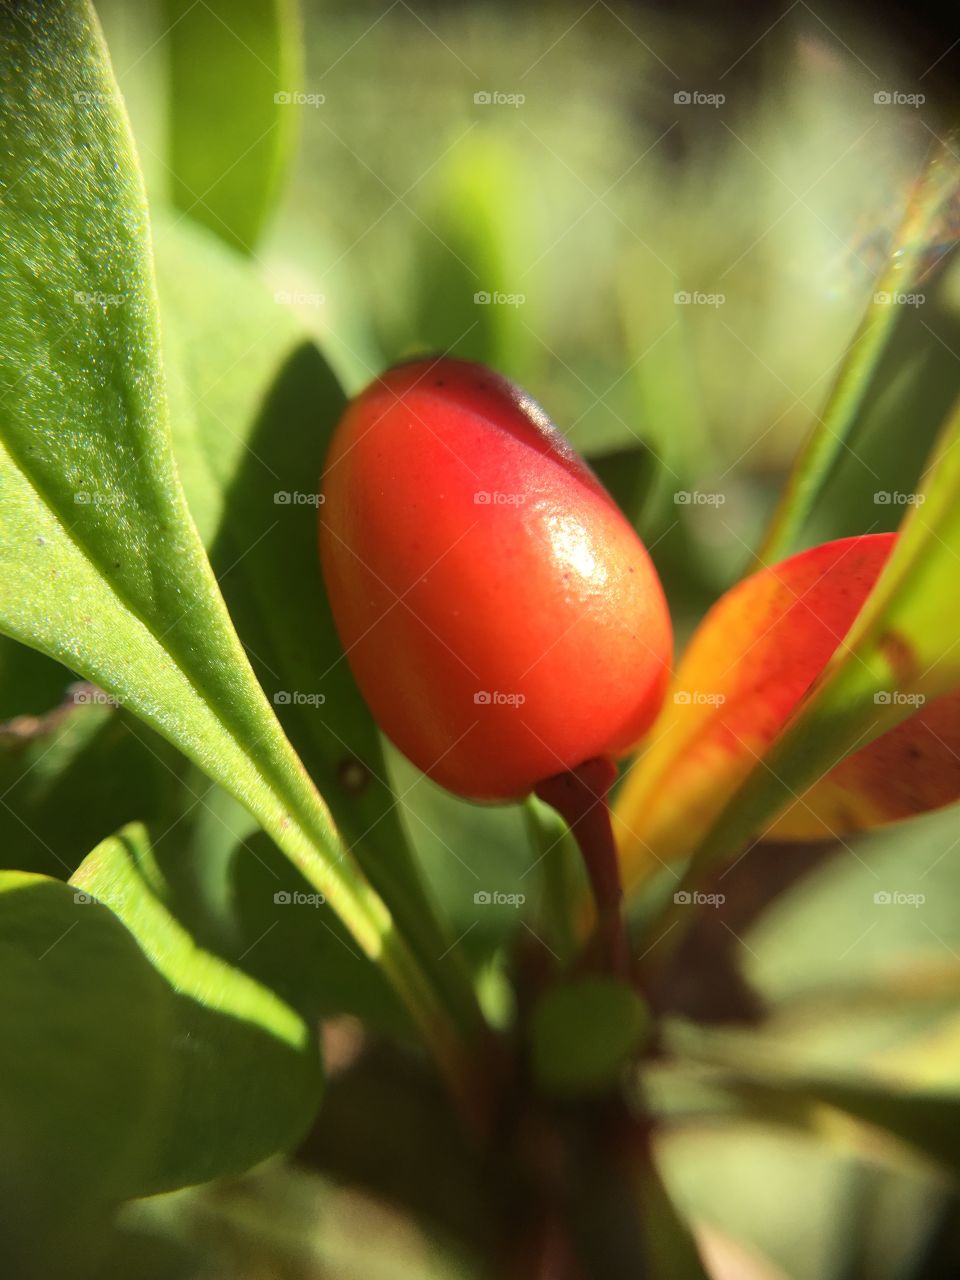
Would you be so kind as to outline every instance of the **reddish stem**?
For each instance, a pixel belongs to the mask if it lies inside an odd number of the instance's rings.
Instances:
[[[629,977],[629,953],[622,913],[622,885],[608,802],[608,794],[616,775],[616,767],[609,759],[598,757],[589,760],[569,771],[550,777],[536,786],[535,794],[560,813],[570,827],[583,857],[597,909],[597,938],[608,968],[614,975]]]

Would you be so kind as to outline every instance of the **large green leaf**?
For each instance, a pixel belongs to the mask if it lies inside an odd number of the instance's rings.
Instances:
[[[158,232],[158,278],[168,372],[174,404],[174,446],[191,509],[203,535],[233,620],[261,683],[272,697],[276,714],[330,807],[339,830],[402,928],[457,1006],[469,1009],[474,1000],[463,979],[459,957],[437,919],[410,855],[396,799],[387,780],[379,733],[353,679],[329,609],[318,561],[316,487],[331,435],[344,405],[344,396],[322,356],[278,296],[272,296],[244,264],[205,233],[163,223]]]
[[[855,1274],[886,1280],[950,1273],[922,1269],[922,1253],[936,1226],[936,1214],[952,1208],[945,1186],[927,1172],[909,1168],[887,1169],[836,1153],[808,1133],[793,1132],[754,1120],[739,1123],[705,1118],[658,1136],[657,1149],[667,1186],[683,1214],[694,1223],[712,1275],[751,1280],[847,1280]]]
[[[88,7],[77,0],[51,6],[35,1],[0,14],[0,48],[10,89],[1,106],[5,148],[18,170],[0,209],[0,234],[9,251],[3,262],[3,306],[0,315],[0,489],[3,499],[0,548],[0,628],[70,665],[136,712],[242,801],[345,920],[361,948],[385,966],[447,1063],[454,1055],[446,1017],[387,912],[338,843],[329,815],[269,708],[237,639],[187,509],[170,450],[144,196],[114,81]],[[64,93],[67,84],[84,86],[76,95]]]
[[[169,1060],[170,1084],[162,1123],[141,1156],[135,1183],[126,1194],[145,1194],[240,1172],[302,1138],[319,1100],[319,1052],[313,1036],[302,1019],[267,988],[198,946],[171,915],[154,888],[157,872],[145,830],[135,824],[97,846],[71,878],[76,887],[112,908],[133,935],[149,962],[165,980],[169,996],[171,1029],[162,1050]]]
[[[4,1262],[15,1275],[53,1274],[51,1248],[66,1248],[90,1206],[127,1195],[138,1178],[142,1154],[163,1128],[162,1110],[169,1082],[169,1048],[174,1032],[172,1010],[161,979],[147,963],[131,935],[108,909],[75,898],[74,889],[40,875],[0,871],[0,1228],[4,1242]]]
[[[300,101],[301,57],[297,0],[162,0],[163,21],[169,44],[169,162],[173,203],[236,248],[252,253],[275,202],[285,164],[292,150],[297,113],[305,108]]]

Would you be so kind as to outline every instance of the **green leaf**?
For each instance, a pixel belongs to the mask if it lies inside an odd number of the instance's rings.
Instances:
[[[338,842],[327,811],[269,708],[232,627],[189,514],[171,454],[143,191],[106,54],[86,6],[76,0],[54,7],[34,1],[0,13],[0,46],[9,88],[1,106],[5,145],[19,172],[0,207],[0,236],[11,250],[4,259],[0,321],[0,489],[3,499],[0,545],[0,629],[76,669],[147,721],[243,803],[348,924],[360,947],[384,966],[450,1071],[466,1069],[447,1015],[385,909]],[[81,99],[65,91],[69,84],[83,85]]]
[[[673,292],[662,286],[652,288],[651,265],[646,248],[638,246],[628,254],[620,277],[619,303],[627,350],[627,377],[637,401],[637,413],[646,447],[659,464],[653,475],[662,499],[673,508],[672,492],[687,486],[694,488],[698,479],[715,472],[719,452],[705,421],[706,390],[698,384],[697,357],[692,334],[691,307],[678,308]]]
[[[476,126],[455,138],[433,165],[424,200],[424,217],[418,218],[410,275],[411,310],[394,358],[409,355],[409,334],[413,333],[421,350],[441,350],[459,357],[489,363],[510,376],[529,381],[543,362],[544,350],[535,337],[539,308],[525,270],[540,252],[530,224],[529,174],[522,158],[505,136]]]
[[[88,1206],[124,1196],[137,1179],[142,1153],[165,1124],[161,1114],[169,1079],[168,1046],[173,1036],[172,1011],[162,983],[122,924],[106,908],[90,904],[61,882],[19,872],[0,872],[0,1173],[0,1219],[4,1234],[4,1258],[14,1274],[32,1274],[38,1258],[46,1255],[46,1235],[56,1228],[60,1240],[79,1224]]]
[[[643,1228],[644,1252],[652,1280],[668,1280],[709,1280],[709,1276],[690,1226],[678,1209],[654,1162],[648,1159],[639,1169],[636,1179],[636,1191]]]
[[[949,1210],[952,1200],[942,1181],[914,1169],[889,1170],[848,1156],[843,1158],[809,1135],[757,1122],[704,1121],[665,1132],[656,1142],[666,1184],[684,1215],[696,1223],[711,1275],[757,1280],[845,1280],[864,1271],[864,1260],[870,1258],[869,1274],[890,1278],[925,1274],[916,1269],[917,1256],[934,1227],[937,1210]]]
[[[649,1026],[649,1015],[641,998],[627,986],[608,978],[584,978],[555,989],[544,995],[532,1014],[530,1032],[532,1065],[535,1076],[548,1092],[560,1095],[573,1095],[599,1091],[613,1083],[623,1066],[640,1045]]]
[[[5,56],[23,96],[4,98],[7,143],[30,176],[7,194],[0,218],[0,234],[18,252],[5,258],[2,373],[6,393],[0,425],[0,480],[4,493],[0,618],[8,633],[72,665],[143,716],[230,788],[258,796],[268,829],[291,823],[282,801],[267,788],[297,795],[331,847],[333,831],[269,711],[234,633],[179,488],[169,445],[142,192],[104,55],[82,5],[72,2],[57,10],[30,5],[2,21]],[[62,85],[70,79],[87,86],[80,104],[65,98]],[[27,112],[20,101],[43,105]]]
[[[156,870],[145,829],[135,824],[100,844],[80,866],[71,883],[113,909],[136,940],[146,958],[167,983],[172,1025],[164,1046],[171,1078],[163,1119],[150,1147],[143,1151],[134,1194],[146,1194],[241,1172],[276,1152],[294,1146],[308,1127],[320,1098],[319,1053],[313,1037],[304,1021],[271,991],[197,945],[167,909],[153,887]]]
[[[229,853],[225,869],[225,889],[230,911],[230,935],[216,950],[228,960],[270,987],[311,1022],[344,1014],[361,1019],[369,1029],[408,1037],[412,1028],[407,1014],[381,973],[360,950],[334,914],[262,832],[256,832],[237,843]],[[158,858],[166,875],[170,863]]]
[[[66,879],[94,845],[111,831],[133,819],[155,820],[169,826],[178,797],[178,772],[184,762],[168,743],[142,726],[133,730],[131,717],[104,702],[90,685],[74,685],[73,699],[43,717],[24,719],[0,731],[0,864]]]
[[[489,957],[519,930],[527,919],[539,886],[536,876],[530,874],[531,853],[522,806],[476,805],[463,800],[435,784],[388,744],[387,753],[389,775],[397,796],[397,806],[420,867],[453,930],[459,945],[475,964]]]
[[[789,1044],[773,1045],[766,1036],[673,1028],[664,1043],[686,1062],[694,1061],[714,1069],[704,1083],[728,1095],[728,1110],[741,1118],[774,1123],[805,1131],[832,1145],[868,1154],[872,1144],[859,1133],[848,1133],[824,1108],[840,1111],[890,1136],[916,1155],[960,1177],[960,1113],[956,1093],[942,1090],[915,1091],[861,1081],[854,1082],[817,1073],[789,1060]],[[883,1154],[893,1163],[902,1162],[903,1150],[891,1143]],[[856,1019],[856,1009],[848,1004],[841,1016]],[[810,1022],[804,1035],[814,1037],[818,1024]],[[771,1062],[771,1047],[784,1054]],[[724,1109],[715,1104],[718,1115]]]
[[[374,849],[382,860],[403,860],[403,837],[384,772],[378,732],[344,661],[327,601],[317,553],[317,487],[331,433],[345,405],[344,396],[322,356],[292,317],[235,256],[204,235],[164,224],[158,243],[158,280],[169,371],[175,388],[174,446],[192,512],[201,529],[232,618],[285,731],[328,801],[347,841]]]
[[[0,635],[0,728],[9,720],[22,716],[35,717],[54,708],[63,699],[68,687],[75,678],[68,670],[34,650]]]
[[[769,908],[744,938],[742,965],[745,979],[766,1012],[761,1022],[751,1027],[667,1027],[665,1043],[686,1060],[713,1065],[713,1080],[741,1098],[741,1110],[797,1122],[829,1138],[832,1130],[817,1102],[841,1109],[883,1130],[956,1172],[960,1171],[960,962],[960,925],[955,908],[957,882],[955,814],[941,812],[857,839],[852,849],[827,861]]]
[[[636,526],[640,520],[647,500],[657,480],[659,462],[653,449],[647,444],[639,443],[588,457],[591,467],[631,523]]]
[[[864,421],[864,410],[902,310],[890,297],[922,292],[929,270],[930,242],[936,242],[945,207],[960,189],[960,170],[950,149],[942,148],[916,183],[890,251],[888,263],[843,360],[822,413],[799,456],[756,557],[760,564],[768,564],[788,553],[844,450],[851,450]],[[914,406],[910,405],[911,431],[915,431]]]
[[[291,314],[234,255],[203,232],[164,224],[158,236],[158,278],[168,369],[174,393],[174,446],[191,508],[204,537],[230,612],[255,669],[292,744],[330,805],[338,829],[436,981],[468,1016],[475,1003],[448,935],[439,923],[408,848],[397,801],[388,783],[379,733],[352,677],[329,608],[318,560],[316,488],[332,432],[346,402],[326,362]]]
[[[542,890],[531,929],[556,956],[562,968],[574,959],[580,944],[581,906],[587,888],[583,859],[570,828],[555,809],[541,801],[533,795],[523,805],[533,862],[523,875],[524,882],[538,882]]]
[[[295,0],[163,0],[163,23],[169,43],[169,161],[173,204],[237,249],[252,253],[275,203],[286,164],[292,152],[297,114],[306,108],[296,102],[302,76],[299,21]]]

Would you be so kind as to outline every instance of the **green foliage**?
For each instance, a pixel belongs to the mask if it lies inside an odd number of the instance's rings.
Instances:
[[[529,385],[583,451],[657,556],[681,636],[759,545],[765,558],[807,538],[895,525],[902,509],[877,506],[874,490],[921,488],[885,575],[811,697],[708,835],[687,872],[690,887],[727,868],[793,793],[912,708],[877,691],[933,697],[960,685],[956,587],[960,540],[960,417],[954,416],[957,296],[949,261],[928,280],[957,177],[943,157],[913,191],[915,138],[886,113],[884,164],[853,150],[865,124],[861,87],[832,81],[829,60],[800,55],[761,111],[713,133],[678,122],[665,146],[657,77],[690,37],[597,8],[558,41],[562,13],[493,11],[328,8],[308,20],[308,83],[293,0],[104,5],[152,201],[97,22],[85,0],[0,6],[0,121],[7,169],[0,218],[0,860],[0,1024],[0,1217],[6,1260],[19,1276],[266,1274],[468,1278],[526,1262],[562,1221],[580,1262],[665,1276],[788,1274],[806,1280],[933,1275],[959,1164],[954,812],[860,839],[761,911],[738,955],[736,1024],[697,1019],[697,968],[657,984],[695,911],[658,913],[655,895],[636,905],[632,954],[652,978],[649,1005],[628,986],[591,974],[584,876],[568,829],[541,804],[485,809],[446,795],[383,745],[337,639],[316,558],[316,482],[345,397],[387,360],[429,347],[486,360]],[[837,228],[885,222],[891,189],[908,191],[906,220],[886,238],[874,283],[862,244],[837,258]],[[777,478],[812,419],[818,420],[764,542],[759,529]],[[924,286],[934,306],[910,315],[867,297]],[[525,89],[524,112],[474,100],[486,85]],[[677,304],[685,288],[725,290],[724,310]],[[725,507],[683,506],[676,494],[703,486],[723,492]],[[470,1124],[463,1134],[437,1079],[438,1067]],[[303,1142],[296,1160],[247,1169]],[[918,906],[874,899],[884,891],[923,897]],[[838,130],[845,164],[823,171]],[[320,1023],[332,1077],[322,1091]],[[298,128],[305,162],[289,167]]]
[[[169,47],[169,156],[170,194],[174,206],[208,228],[233,247],[252,255],[277,198],[285,165],[292,149],[301,83],[298,18],[293,0],[206,0],[199,4],[186,0],[162,0],[162,17]]]
[[[453,940],[439,924],[407,847],[397,803],[387,781],[379,734],[343,656],[323,587],[316,547],[316,490],[332,430],[345,404],[343,394],[324,358],[279,295],[272,296],[246,266],[209,237],[178,225],[163,225],[158,236],[157,268],[168,381],[172,394],[173,444],[191,512],[201,531],[229,611],[256,674],[293,746],[329,805],[338,829],[370,880],[429,965],[449,949]],[[463,1000],[463,978],[455,958],[439,969],[439,980]]]
[[[333,861],[334,836],[327,813],[271,713],[237,639],[187,509],[170,450],[144,201],[114,82],[83,5],[74,2],[54,11],[38,5],[4,17],[3,40],[12,75],[21,81],[22,97],[4,100],[7,145],[32,177],[3,203],[0,232],[17,256],[5,258],[2,373],[5,390],[0,467],[4,496],[0,622],[8,634],[71,665],[140,715],[246,803],[351,918],[362,947],[378,953],[390,924],[348,860]],[[71,321],[55,364],[37,365],[33,351],[57,343],[64,306]],[[64,80],[87,85],[80,101],[64,100]],[[40,254],[44,261],[42,284],[25,268]],[[41,113],[42,128],[24,104]]]
[[[163,739],[143,727],[134,728],[132,717],[103,702],[94,701],[95,692],[90,686],[76,685],[73,701],[39,719],[30,718],[0,731],[0,859],[12,867],[27,869],[64,879],[69,877],[92,846],[124,823],[137,819],[169,825],[179,815],[182,796],[178,783],[183,761]],[[33,653],[11,643],[9,648]]]
[[[946,811],[915,820],[910,842],[895,828],[862,838],[854,856],[833,859],[768,913],[748,935],[744,974],[769,1012],[759,1027],[748,1029],[676,1027],[675,1047],[687,1058],[712,1065],[721,1083],[746,1089],[744,1107],[775,1110],[778,1095],[787,1099],[797,1115],[815,1098],[889,1131],[908,1144],[957,1172],[960,1069],[956,955],[960,934],[953,904],[956,869],[942,851],[952,843],[956,816]],[[752,1086],[766,1091],[760,1100],[749,1091]]]
[[[269,990],[199,947],[170,914],[156,890],[157,871],[144,829],[133,825],[96,847],[71,879],[75,888],[110,907],[136,940],[144,956],[164,980],[169,1023],[165,1045],[152,1051],[165,1062],[169,1078],[162,1124],[141,1153],[135,1194],[153,1193],[242,1171],[277,1151],[291,1147],[305,1131],[319,1100],[319,1053],[314,1037],[303,1020]]]
[[[0,1185],[6,1260],[33,1267],[38,1240],[44,1256],[47,1222],[54,1224],[60,1248],[72,1225],[79,1225],[86,1209],[129,1194],[139,1183],[142,1155],[162,1128],[169,1083],[169,1049],[173,1036],[172,1010],[162,980],[141,953],[134,938],[108,909],[77,899],[72,888],[41,876],[11,871],[0,873],[0,1023],[0,1127],[3,1133]]]
[[[53,709],[64,697],[74,676],[66,669],[37,652],[0,636],[0,725],[19,716],[35,716]]]

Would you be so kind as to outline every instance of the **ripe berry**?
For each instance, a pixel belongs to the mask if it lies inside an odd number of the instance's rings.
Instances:
[[[320,552],[331,605],[348,661],[377,722],[399,749],[436,782],[469,799],[488,801],[519,800],[545,780],[598,757],[610,760],[626,752],[649,727],[663,697],[671,656],[671,625],[659,580],[640,540],[599,482],[535,402],[512,383],[481,365],[443,357],[415,361],[389,369],[349,405],[334,435],[321,487]]]

